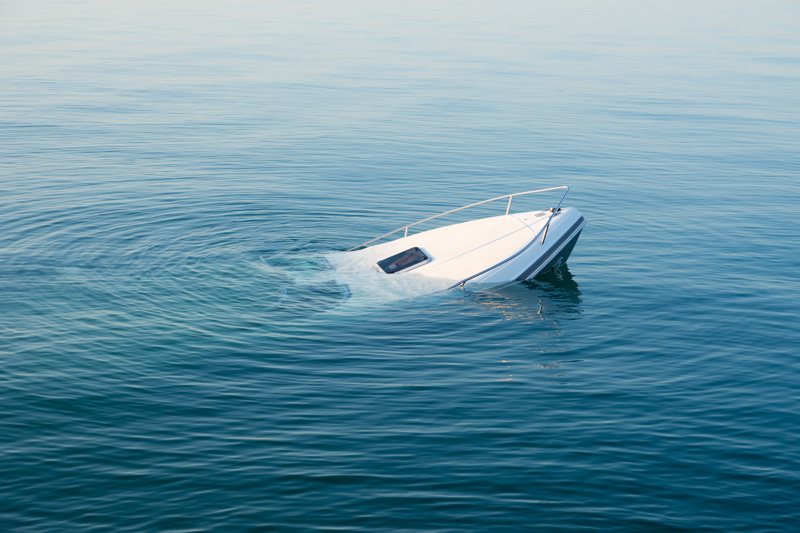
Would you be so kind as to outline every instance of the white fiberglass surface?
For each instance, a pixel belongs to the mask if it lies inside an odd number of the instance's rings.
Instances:
[[[449,289],[455,283],[480,271],[480,265],[473,260],[473,252],[479,251],[492,261],[492,265],[511,255],[534,238],[549,217],[549,212],[532,212],[477,220],[432,230],[354,252],[333,252],[320,257],[300,255],[295,256],[285,255],[263,258],[253,266],[281,279],[280,295],[272,309],[290,314],[300,311],[311,296],[328,295],[337,301],[335,309],[317,305],[316,312],[352,312],[395,301],[413,298]],[[431,276],[437,271],[422,272],[427,265],[413,270],[392,275],[384,274],[377,266],[377,261],[423,242],[425,250],[438,250],[440,260],[445,250],[452,254],[449,261],[443,260],[442,265],[461,263],[466,274],[456,279]],[[468,284],[471,290],[495,287],[513,280],[544,251],[539,240],[517,258]],[[580,216],[576,209],[566,208],[552,221],[548,237],[548,245],[561,236]],[[493,244],[481,246],[481,242],[491,241],[502,242],[507,240],[516,246],[494,245],[503,248],[502,253],[490,253]],[[519,237],[525,235],[525,239],[520,242]]]
[[[507,215],[470,221],[410,235],[406,237],[353,252],[346,253],[355,257],[347,259],[349,263],[358,259],[371,267],[378,261],[414,246],[422,248],[433,260],[428,264],[418,268],[413,272],[420,275],[457,281],[475,273],[514,253],[529,243],[546,221],[546,217],[536,217],[538,211],[516,215]]]
[[[447,289],[453,285],[453,280],[432,278],[418,273],[419,269],[392,275],[385,274],[376,266],[376,261],[383,258],[383,254],[376,259],[373,255],[357,254],[353,252],[334,252],[324,256],[334,269],[330,274],[339,284],[348,286],[351,296],[349,304],[356,306],[366,303],[374,303],[387,302],[429,294]]]
[[[552,220],[544,243],[538,238],[521,254],[504,265],[500,266],[481,276],[474,279],[474,284],[484,284],[492,286],[515,279],[538,260],[543,254],[552,253],[551,249],[573,226],[582,216],[576,208],[563,208]],[[543,223],[536,227],[537,235]],[[548,217],[542,217],[546,221]],[[521,214],[525,216],[529,214]]]
[[[339,281],[348,285],[355,296],[361,293],[375,300],[390,300],[434,292],[448,288],[454,283],[492,266],[516,253],[530,243],[546,222],[550,213],[542,211],[529,212],[481,219],[438,228],[352,252],[339,252],[325,256],[335,270],[335,276]],[[378,261],[414,246],[422,248],[432,259],[430,263],[410,271],[392,275],[382,273],[376,265]],[[508,277],[498,281],[511,281],[518,273],[504,270]]]

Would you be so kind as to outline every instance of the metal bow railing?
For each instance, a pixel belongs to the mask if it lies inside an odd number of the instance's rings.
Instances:
[[[569,186],[562,186],[552,188],[516,193],[495,198],[479,202],[455,209],[438,214],[402,227],[349,249],[346,251],[353,251],[403,230],[405,230],[404,237],[407,237],[409,228],[428,221],[459,211],[480,205],[507,198],[509,199],[505,215],[509,215],[512,202],[514,197],[557,190],[566,189],[564,194],[554,208],[543,230],[542,240],[542,244],[544,244],[550,222],[560,206],[569,191]]]

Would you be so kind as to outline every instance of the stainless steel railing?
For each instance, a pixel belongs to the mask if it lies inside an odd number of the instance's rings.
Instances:
[[[569,186],[562,186],[552,188],[516,193],[495,198],[479,202],[455,209],[438,214],[402,227],[349,249],[346,251],[353,251],[405,229],[404,237],[407,237],[409,228],[428,221],[459,211],[484,204],[507,198],[509,199],[505,215],[509,215],[512,202],[514,197],[563,189],[567,189],[553,210],[543,230],[542,244],[544,244],[550,222],[560,206],[569,191]]]
[[[551,214],[546,224],[534,238],[524,247],[511,256],[506,258],[492,266],[468,277],[449,287],[448,289],[452,289],[459,286],[463,287],[467,282],[492,270],[508,262],[517,257],[533,245],[541,233],[542,237],[541,245],[544,245],[545,240],[550,223],[553,217],[558,213],[561,204],[569,191],[569,187],[566,187],[567,189],[557,205],[551,208]]]

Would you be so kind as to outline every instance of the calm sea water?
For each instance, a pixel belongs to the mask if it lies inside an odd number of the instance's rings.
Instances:
[[[0,530],[17,532],[474,531],[800,531],[800,207],[800,7],[796,2],[640,3],[542,3],[104,2],[35,0],[0,4]],[[337,275],[323,257],[425,216],[502,194],[565,184],[573,188],[565,204],[579,209],[589,221],[568,265],[543,278],[494,291],[407,292]],[[547,208],[550,196],[518,207]]]

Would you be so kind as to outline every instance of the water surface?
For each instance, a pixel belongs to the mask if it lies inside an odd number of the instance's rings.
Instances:
[[[0,460],[0,520],[3,531],[494,531],[796,531],[800,525],[800,419],[799,236],[800,8],[793,2],[676,4],[384,3],[138,2],[134,5],[37,0],[0,5]],[[589,222],[567,266],[537,280],[490,291],[399,294],[335,275],[323,258],[416,219],[493,196],[565,184],[573,187],[565,204],[579,208]],[[519,210],[549,207],[548,198],[518,203]]]

